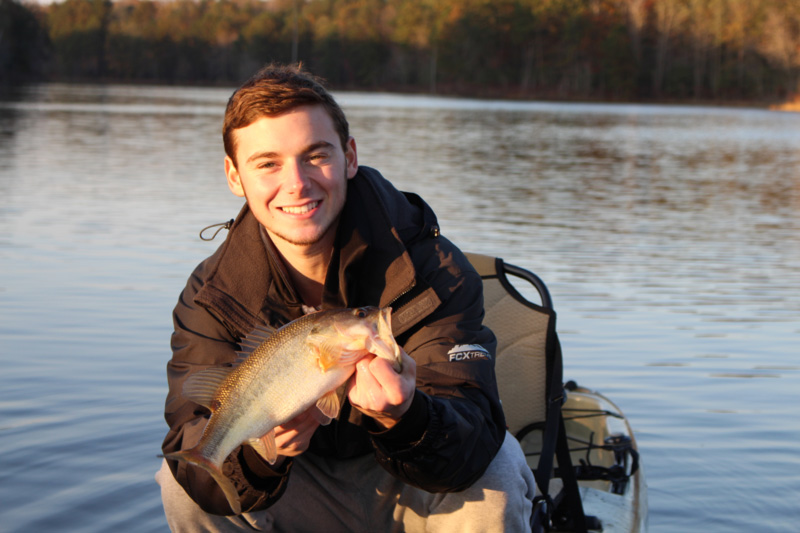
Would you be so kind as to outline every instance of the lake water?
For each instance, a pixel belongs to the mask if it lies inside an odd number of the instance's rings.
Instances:
[[[377,167],[400,188],[419,192],[436,209],[444,233],[465,249],[498,255],[537,272],[549,284],[558,314],[567,378],[604,393],[624,410],[636,432],[649,484],[650,532],[727,531],[787,532],[800,530],[800,156],[800,115],[749,109],[481,101],[425,97],[343,93],[338,96],[349,117],[362,164]],[[165,531],[155,473],[165,426],[162,416],[172,308],[192,268],[222,242],[205,243],[196,236],[202,227],[234,217],[241,204],[225,187],[219,131],[229,89],[46,85],[27,89],[0,104],[0,531]]]

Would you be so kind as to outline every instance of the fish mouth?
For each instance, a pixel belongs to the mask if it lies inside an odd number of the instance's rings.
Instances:
[[[400,348],[392,333],[391,322],[391,307],[380,308],[378,319],[378,338],[376,342],[383,350],[383,357],[391,362],[394,369],[399,373],[402,371],[402,368]]]
[[[296,206],[283,206],[279,208],[282,212],[289,214],[296,215],[301,215],[306,214],[312,211],[318,207],[321,201],[312,201],[305,204]]]

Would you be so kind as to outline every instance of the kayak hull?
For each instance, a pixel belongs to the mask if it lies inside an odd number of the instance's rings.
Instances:
[[[646,533],[648,517],[647,487],[643,468],[639,459],[635,437],[628,421],[618,406],[600,393],[568,383],[566,401],[561,408],[572,462],[576,469],[584,514],[597,519],[604,533]],[[530,431],[519,440],[532,468],[536,468],[539,459],[538,453],[541,448],[541,431]],[[561,479],[554,476],[550,484],[550,495],[558,494],[562,485]]]

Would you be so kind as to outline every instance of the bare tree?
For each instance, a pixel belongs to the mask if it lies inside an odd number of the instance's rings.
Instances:
[[[653,76],[653,96],[661,97],[664,86],[665,77],[668,66],[668,55],[672,41],[682,22],[687,18],[688,12],[685,6],[681,0],[660,0],[654,3],[654,21],[656,36],[656,55],[655,68]]]

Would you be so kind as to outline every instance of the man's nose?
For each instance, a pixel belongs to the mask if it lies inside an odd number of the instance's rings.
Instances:
[[[309,180],[306,174],[302,161],[292,160],[287,163],[284,168],[285,174],[285,181],[284,183],[287,190],[291,192],[302,192],[309,184]]]

